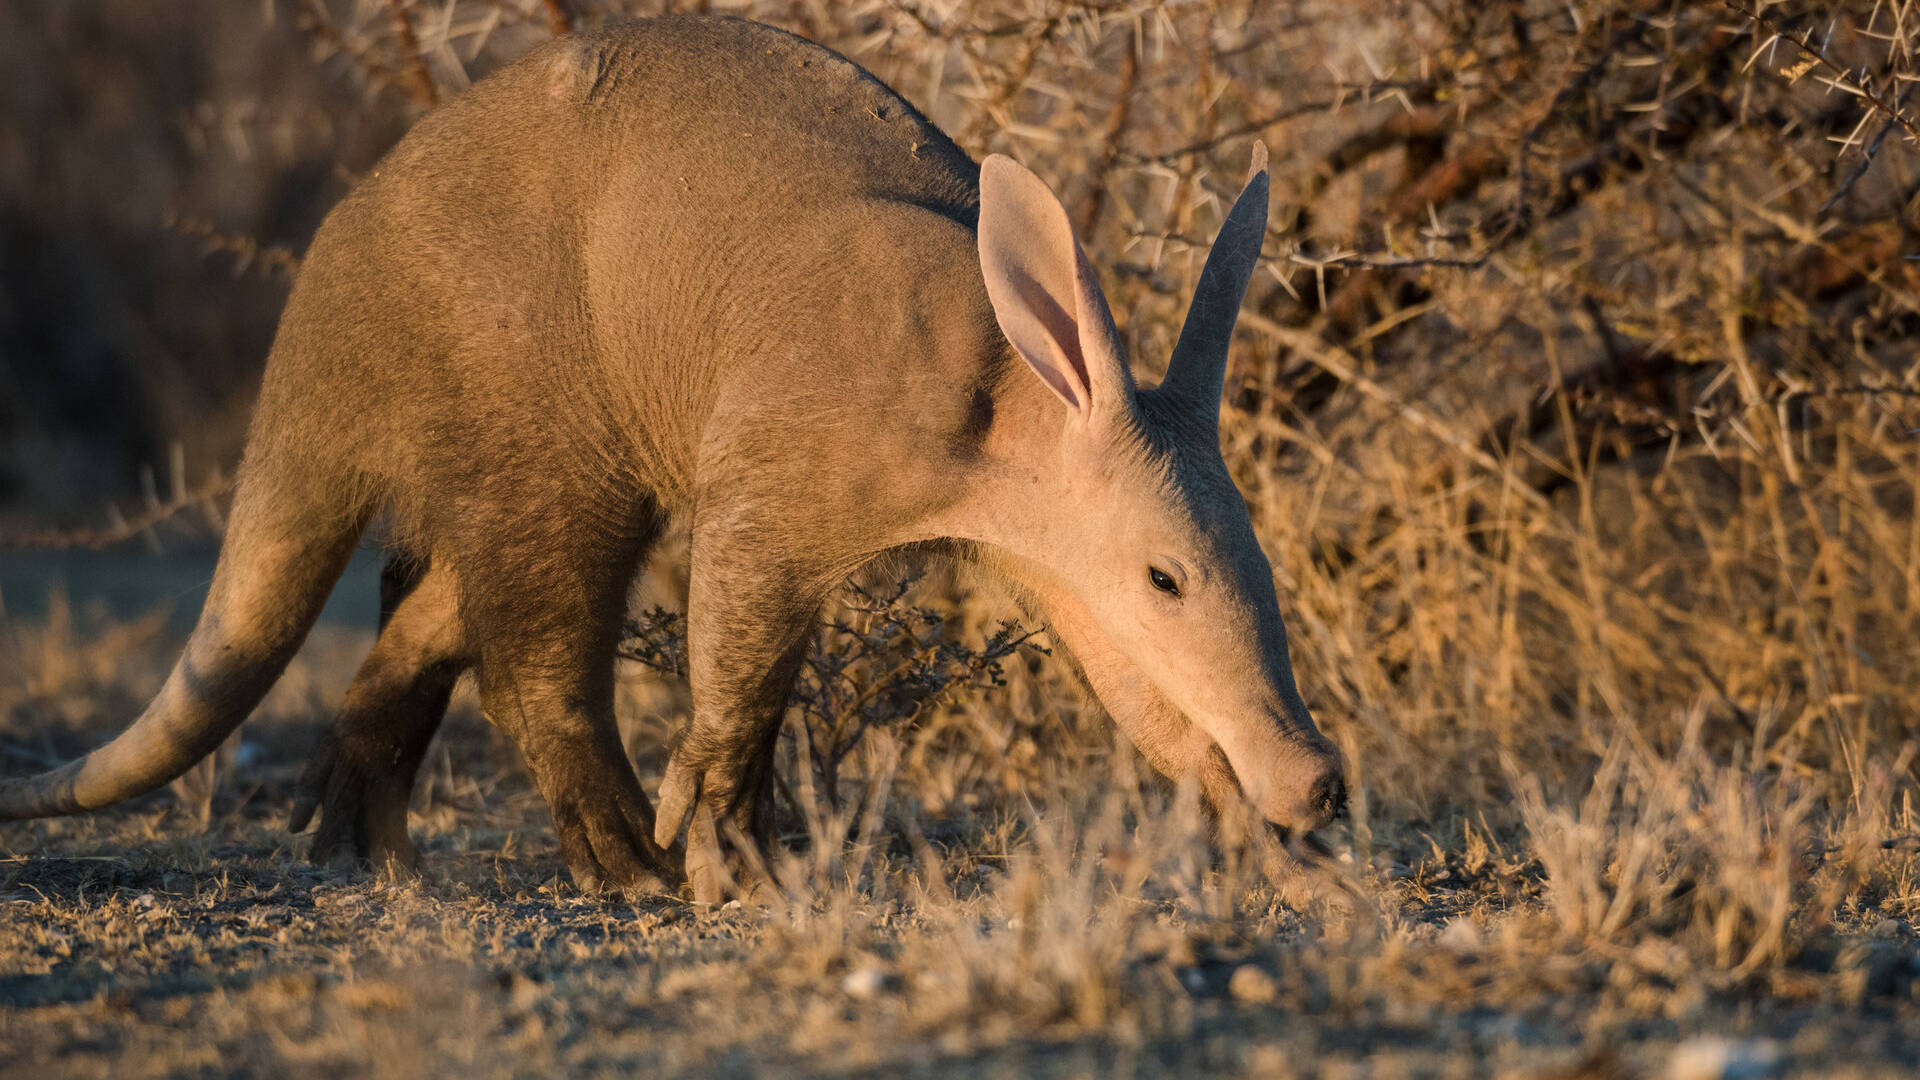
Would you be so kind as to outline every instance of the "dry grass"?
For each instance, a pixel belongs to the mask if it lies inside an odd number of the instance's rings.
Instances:
[[[812,2],[727,4],[839,46],[899,87],[973,151],[1011,151],[1056,182],[1081,224],[1138,362],[1148,375],[1170,347],[1198,262],[1257,131],[1275,148],[1275,228],[1239,334],[1222,437],[1279,577],[1303,690],[1352,763],[1355,819],[1328,836],[1343,861],[1328,873],[1271,878],[1259,847],[1209,849],[1188,793],[1161,791],[1057,666],[1024,649],[1000,655],[999,682],[974,661],[1009,609],[944,578],[908,598],[943,616],[850,609],[815,660],[785,747],[788,903],[769,913],[581,901],[568,893],[540,805],[507,744],[462,712],[430,760],[416,812],[427,877],[400,885],[307,868],[279,823],[301,755],[365,642],[320,639],[252,725],[205,818],[159,799],[93,818],[8,827],[0,873],[0,1057],[35,1075],[249,1073],[845,1072],[1516,1076],[1907,1075],[1920,1063],[1920,818],[1914,686],[1920,684],[1920,376],[1911,348],[1920,301],[1919,168],[1906,101],[1920,19],[1912,3],[1594,3]],[[461,2],[290,6],[329,72],[365,91],[366,128],[409,116],[568,20],[593,21],[605,4]],[[10,772],[71,753],[118,728],[153,687],[175,643],[152,626],[76,617],[0,626],[0,730]],[[647,782],[686,706],[682,687],[634,664],[622,709]],[[648,585],[671,608],[671,566]]]

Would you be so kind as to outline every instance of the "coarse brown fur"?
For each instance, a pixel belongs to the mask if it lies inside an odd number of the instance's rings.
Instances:
[[[387,512],[400,551],[383,584],[383,628],[311,770],[293,822],[320,811],[316,851],[412,865],[405,810],[414,775],[459,674],[474,670],[486,715],[515,740],[550,807],[568,866],[583,888],[662,889],[685,875],[702,900],[722,896],[766,839],[772,741],[818,605],[845,574],[884,552],[943,540],[1007,576],[1045,617],[1123,729],[1163,773],[1196,779],[1215,803],[1244,797],[1278,825],[1315,827],[1340,808],[1339,763],[1294,692],[1271,574],[1218,452],[1215,424],[1225,346],[1265,220],[1266,178],[1259,168],[1203,281],[1166,386],[1136,391],[1091,271],[1045,185],[1004,158],[980,167],[895,94],[845,58],[789,34],[738,20],[678,17],[631,23],[545,44],[426,117],[335,210],[317,234],[281,321],[251,431],[230,530],[205,613],[173,677],[138,722],[110,746],[49,774],[0,784],[0,818],[90,810],[162,784],[222,741],[273,682],[308,628],[364,527]],[[612,721],[613,655],[631,580],[670,514],[686,514],[692,540],[689,633],[694,720],[670,763],[657,820]],[[1149,585],[1148,562],[1166,558],[1184,580],[1176,592]]]

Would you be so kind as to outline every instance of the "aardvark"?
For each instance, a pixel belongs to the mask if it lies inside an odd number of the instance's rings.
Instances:
[[[746,864],[735,844],[769,842],[772,758],[782,713],[820,604],[849,571],[886,552],[925,549],[987,566],[1043,618],[1121,729],[1157,770],[1290,829],[1315,829],[1344,809],[1340,762],[1297,693],[1271,571],[1218,449],[1218,414],[1230,333],[1265,231],[1268,185],[1263,150],[1210,255],[1161,385],[1138,389],[1099,284],[1058,200],[1032,172],[998,154],[977,165],[906,102],[845,57],[779,30],[740,20],[668,16],[545,43],[425,117],[334,210],[318,231],[287,303],[265,372],[223,549],[204,611],[165,687],[124,734],[73,764],[0,784],[0,820],[89,811],[155,789],[213,750],[256,706],[303,639],[364,530],[384,513],[396,550],[383,581],[384,624],[302,786],[293,827],[321,812],[314,850],[412,866],[406,807],[416,771],[460,674],[473,670],[485,714],[515,741],[548,804],[569,870],[583,889],[659,890],[685,879],[698,900],[720,899]],[[612,706],[615,651],[632,577],[671,514],[685,515],[692,543],[688,628],[693,721],[671,758],[655,814],[617,735]]]

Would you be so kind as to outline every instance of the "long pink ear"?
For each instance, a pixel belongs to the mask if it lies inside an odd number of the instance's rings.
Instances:
[[[978,249],[988,295],[1002,332],[1039,377],[1082,416],[1131,399],[1131,375],[1120,352],[1109,309],[1095,275],[1074,236],[1066,211],[1043,181],[1013,159],[995,153],[982,164]]]

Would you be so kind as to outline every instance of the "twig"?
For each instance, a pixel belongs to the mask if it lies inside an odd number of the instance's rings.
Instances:
[[[1820,398],[1850,396],[1874,396],[1887,395],[1912,399],[1920,399],[1920,388],[1899,386],[1847,385],[1816,389],[1791,388],[1781,395],[1783,400],[1797,397],[1810,398]]]
[[[374,55],[369,47],[350,38],[335,22],[322,0],[304,0],[295,25],[329,52],[347,58],[370,84],[377,86],[398,83],[398,72]]]
[[[1835,80],[1870,103],[1876,109],[1901,126],[1911,137],[1920,138],[1920,128],[1868,84],[1854,77],[1853,72],[1838,65],[1828,58],[1824,49],[1815,49],[1811,44],[1812,30],[1806,30],[1797,38],[1783,30],[1758,10],[1748,10],[1731,0],[1721,0],[1722,6],[1747,18],[1774,37],[1785,40],[1796,48],[1803,56],[1831,72]]]
[[[410,94],[420,103],[430,107],[438,104],[440,100],[439,89],[430,69],[408,13],[406,0],[387,0],[395,32],[400,56],[406,67],[411,85]]]
[[[1125,48],[1119,90],[1103,127],[1100,156],[1088,173],[1091,185],[1086,204],[1078,224],[1079,236],[1091,236],[1104,211],[1107,194],[1106,177],[1115,165],[1131,116],[1131,108],[1139,73],[1139,57],[1131,41]]]
[[[1489,244],[1489,254],[1520,234],[1531,221],[1531,214],[1526,200],[1529,177],[1528,155],[1533,146],[1565,104],[1576,95],[1592,87],[1611,65],[1613,56],[1623,45],[1641,38],[1646,24],[1636,19],[1613,35],[1592,62],[1557,92],[1539,119],[1524,132],[1515,155],[1515,193],[1509,219],[1496,239]]]
[[[275,244],[264,245],[250,236],[227,232],[202,219],[176,213],[168,216],[163,223],[165,227],[184,236],[201,241],[206,245],[206,254],[225,253],[236,258],[236,274],[256,269],[264,275],[290,282],[298,273],[301,263],[300,257],[284,246]]]
[[[1156,164],[1172,166],[1179,159],[1211,151],[1228,142],[1245,136],[1263,133],[1270,128],[1307,115],[1335,111],[1349,104],[1370,104],[1380,99],[1375,95],[1390,93],[1427,92],[1433,87],[1427,82],[1380,81],[1355,87],[1339,87],[1331,97],[1301,103],[1274,111],[1174,149],[1155,154],[1126,151],[1119,154],[1120,160],[1133,165]]]
[[[1393,252],[1355,251],[1316,255],[1300,246],[1288,251],[1273,253],[1261,252],[1260,261],[1264,263],[1287,262],[1319,271],[1334,268],[1401,269],[1427,267],[1461,269],[1476,269],[1486,264],[1498,250],[1490,243],[1469,257],[1440,256],[1404,256]],[[1206,250],[1207,242],[1185,234],[1136,231],[1129,235],[1132,241],[1148,240],[1179,245],[1198,250]]]
[[[989,39],[1024,36],[1037,28],[1048,34],[1057,26],[1061,17],[1060,13],[1027,18],[1015,18],[991,25],[973,25],[960,18],[937,21],[906,0],[887,0],[888,8],[907,17],[924,35],[938,40],[949,41],[959,38],[976,39]],[[1094,10],[1092,5],[1069,5],[1069,10]]]
[[[1498,250],[1499,244],[1490,243],[1468,257],[1399,256],[1389,253],[1345,252],[1322,256],[1316,256],[1296,250],[1285,257],[1293,263],[1317,270],[1332,268],[1396,269],[1423,268],[1477,269],[1485,265]]]
[[[216,473],[210,480],[189,491],[177,491],[165,502],[154,501],[137,517],[125,518],[113,510],[114,523],[106,528],[86,528],[70,530],[43,529],[12,533],[0,533],[0,550],[100,550],[133,538],[189,509],[208,505],[232,489],[235,480]]]
[[[1254,311],[1244,311],[1240,317],[1240,323],[1288,348],[1367,397],[1393,410],[1412,426],[1439,440],[1480,468],[1497,477],[1508,479],[1509,472],[1501,463],[1448,425],[1360,372],[1358,364],[1351,355],[1312,332],[1285,326]],[[1511,486],[1514,492],[1538,509],[1551,510],[1551,502],[1532,486],[1515,481]]]
[[[1298,248],[1281,256],[1261,256],[1267,261],[1285,260],[1321,273],[1330,268],[1394,270],[1424,268],[1471,270],[1482,268],[1507,245],[1524,234],[1533,219],[1526,199],[1529,179],[1528,156],[1532,147],[1568,101],[1594,84],[1604,74],[1620,47],[1640,37],[1644,28],[1638,21],[1614,34],[1597,56],[1557,91],[1540,117],[1522,133],[1511,168],[1516,182],[1512,202],[1498,231],[1470,254],[1454,256],[1411,256],[1389,251],[1371,252],[1354,251],[1315,256]],[[1357,137],[1335,153],[1335,158],[1370,152],[1382,134],[1420,129],[1420,115],[1411,114],[1394,118],[1373,133]],[[1234,135],[1230,131],[1206,142],[1174,152],[1175,157]],[[1184,237],[1168,236],[1160,238],[1192,243]],[[1276,117],[1265,118],[1260,126],[1279,121]]]
[[[1858,180],[1870,169],[1887,138],[1897,125],[1898,116],[1890,116],[1867,147],[1861,160],[1832,195],[1816,210],[1815,217],[1822,217],[1835,205],[1842,200]],[[1907,90],[1903,88],[1893,103],[1896,108],[1903,102]]]

